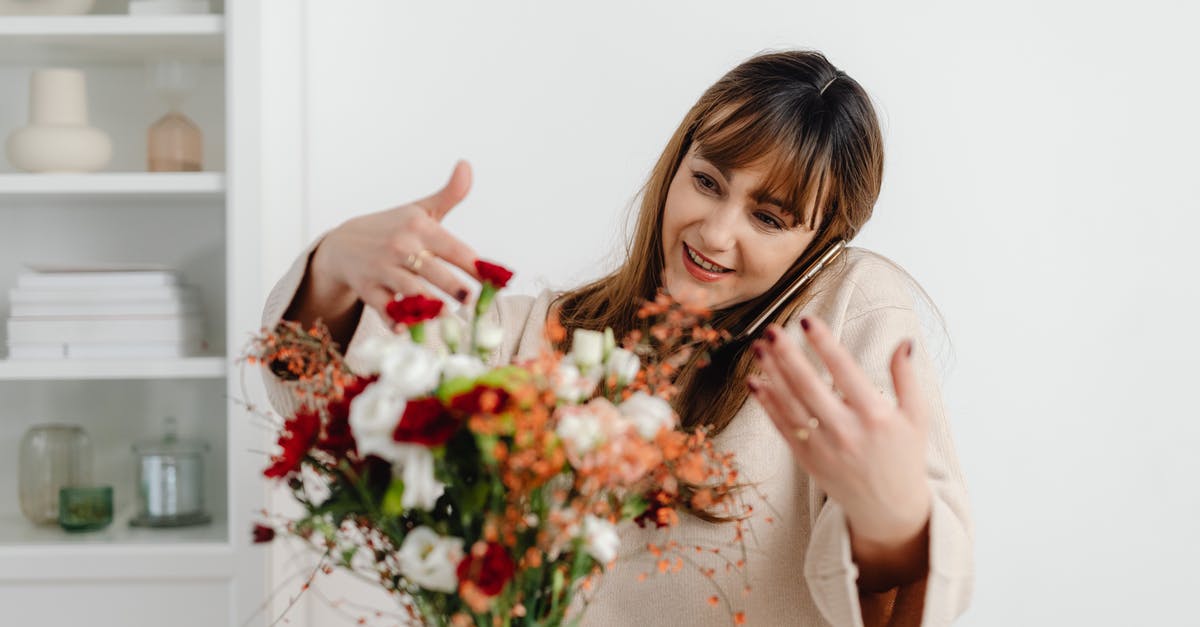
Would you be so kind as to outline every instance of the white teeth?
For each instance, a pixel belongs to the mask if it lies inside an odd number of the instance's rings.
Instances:
[[[689,247],[685,246],[690,259],[699,266],[711,272],[718,273],[728,272],[729,270],[712,264],[699,257],[698,254]]]

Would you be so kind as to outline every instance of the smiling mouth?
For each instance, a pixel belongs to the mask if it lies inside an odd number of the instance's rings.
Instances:
[[[722,274],[731,272],[733,270],[715,263],[697,252],[684,242],[683,246],[685,253],[689,260],[705,271],[717,274]]]

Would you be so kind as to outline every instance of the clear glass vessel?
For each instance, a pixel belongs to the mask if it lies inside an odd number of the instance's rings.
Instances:
[[[90,440],[81,426],[65,424],[45,424],[31,427],[23,436],[19,451],[18,470],[19,500],[22,513],[35,524],[56,524],[58,520],[60,488],[80,485],[87,481],[91,470],[92,454]]]

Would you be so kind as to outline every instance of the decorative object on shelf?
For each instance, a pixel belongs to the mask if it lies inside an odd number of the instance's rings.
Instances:
[[[64,530],[74,532],[99,530],[108,526],[113,520],[113,490],[111,486],[67,486],[60,489],[58,517],[59,524]]]
[[[129,0],[129,15],[174,15],[205,14],[210,13],[209,0]]]
[[[11,316],[7,322],[9,359],[181,358],[202,352],[206,346],[203,339],[203,319],[195,289],[182,283],[178,272],[165,265],[104,263],[60,265],[26,263],[29,272],[19,274],[16,288],[10,290]]]
[[[209,523],[212,517],[204,511],[203,494],[203,458],[209,447],[203,442],[178,439],[174,417],[167,417],[164,437],[158,440],[138,442],[132,447],[137,459],[140,513],[129,522],[132,526],[153,527],[175,527]]]
[[[109,163],[112,156],[112,144],[108,135],[102,130],[89,126],[85,75],[81,70],[65,68],[35,70],[31,75],[29,104],[30,124],[10,134],[7,143],[7,157],[16,168],[30,172],[90,172],[99,170]]]
[[[96,0],[0,0],[0,15],[77,15],[89,13]]]
[[[156,172],[202,171],[202,164],[203,140],[201,130],[193,121],[181,112],[184,100],[195,84],[194,70],[179,61],[158,61],[150,67],[151,86],[166,103],[168,112],[149,128],[147,138],[148,171]]]
[[[27,430],[20,443],[18,476],[20,505],[22,513],[35,524],[53,524],[58,521],[60,492],[61,488],[79,485],[86,480],[91,473],[92,454],[90,440],[81,426],[65,424],[45,424],[34,426]]]

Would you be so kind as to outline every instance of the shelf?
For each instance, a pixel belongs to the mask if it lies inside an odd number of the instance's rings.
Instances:
[[[0,198],[11,196],[58,196],[81,195],[155,196],[218,196],[226,191],[224,173],[215,172],[171,173],[127,172],[129,173],[46,174],[12,173],[0,174]]]
[[[217,61],[224,58],[224,15],[157,16],[89,15],[85,16],[40,16],[0,17],[0,63],[82,62],[132,62],[168,56],[174,58],[204,61]]]
[[[0,359],[0,381],[57,380],[130,380],[153,379],[217,379],[226,377],[228,367],[225,358],[217,355],[176,359],[102,359],[16,360]]]
[[[224,578],[233,574],[233,555],[225,519],[221,517],[206,525],[173,529],[132,528],[127,525],[129,514],[119,517],[106,529],[96,532],[68,533],[55,526],[36,527],[15,512],[0,516],[0,581],[90,580],[163,578],[167,579]]]

